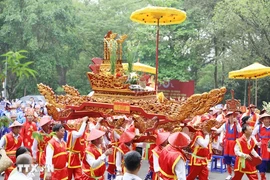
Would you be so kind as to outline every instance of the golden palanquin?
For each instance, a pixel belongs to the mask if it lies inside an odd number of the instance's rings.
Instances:
[[[209,109],[222,101],[226,92],[226,88],[224,87],[200,94],[195,94],[184,100],[179,101],[172,99],[170,100],[161,95],[157,95],[155,90],[132,90],[127,82],[128,77],[123,70],[122,61],[122,42],[127,38],[126,34],[117,39],[117,34],[110,32],[104,37],[104,56],[97,72],[86,72],[93,91],[95,92],[93,96],[82,95],[73,87],[66,85],[63,88],[67,95],[56,95],[51,88],[43,84],[38,84],[38,88],[40,92],[45,98],[48,103],[47,105],[48,113],[55,120],[63,121],[80,118],[85,116],[94,117],[104,117],[103,125],[112,128],[120,127],[124,122],[124,120],[120,118],[110,122],[111,117],[120,116],[124,114],[125,116],[133,119],[135,127],[143,134],[152,131],[157,128],[162,128],[166,130],[171,131],[197,115],[201,115],[209,111]],[[117,45],[116,51],[117,57],[115,74],[110,73],[110,41],[115,41]]]

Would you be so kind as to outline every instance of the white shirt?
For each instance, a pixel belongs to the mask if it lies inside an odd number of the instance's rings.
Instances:
[[[72,140],[71,145],[73,145],[76,139],[80,138],[83,134],[85,130],[87,124],[85,123],[87,122],[83,122],[79,130],[80,131],[71,131],[72,135]],[[67,137],[67,143],[68,141],[68,135]]]
[[[115,180],[143,180],[141,178],[136,175],[132,174],[126,172],[126,174],[125,172],[123,176],[117,176]]]
[[[32,154],[34,159],[37,159],[36,154],[38,150],[38,141],[35,139],[34,138],[33,144],[31,150],[32,150]],[[45,131],[42,131],[42,133],[47,135],[49,134],[45,133]]]
[[[6,139],[5,136],[7,135],[2,136],[2,137],[0,141],[0,149],[3,148],[5,148],[6,143]],[[17,141],[19,136],[20,136],[18,133],[17,137],[14,133],[12,133],[14,138],[15,138]]]
[[[52,164],[52,160],[54,152],[54,151],[50,145],[47,145],[46,150],[46,163],[44,164],[49,165],[51,166]],[[63,142],[65,142],[61,139],[62,140],[58,139],[55,135],[53,138],[55,138],[56,141],[60,143]]]
[[[102,155],[97,158],[99,159],[95,159],[95,157],[87,153],[86,154],[86,160],[89,165],[93,168],[95,168],[102,164],[105,160],[106,159],[106,155],[104,154],[102,154]]]
[[[122,165],[121,167],[122,163],[122,158],[123,154],[118,150],[117,149],[116,156],[116,169],[118,172],[122,172]],[[131,150],[132,150],[132,146],[131,144],[128,148]]]
[[[209,143],[209,134],[208,134],[204,136],[206,137],[205,138],[199,137],[196,141],[195,146],[200,146],[204,148],[207,148]]]
[[[236,143],[234,149],[236,155],[240,157],[246,158],[248,154],[243,154],[245,153],[241,152],[241,147],[239,147],[238,143]],[[251,153],[254,157],[258,157],[259,156],[255,150],[253,148],[251,152]],[[255,140],[254,139],[253,137],[249,137],[251,138],[247,139],[247,144],[250,145],[250,143],[251,139]]]
[[[254,136],[259,133],[259,130],[260,126],[258,125],[257,127],[256,125],[253,131],[252,134]],[[268,131],[270,128],[270,126],[266,127],[263,123],[262,126],[263,129],[265,127]]]
[[[160,170],[159,162],[158,161],[159,157],[154,153],[153,154],[153,164],[154,172],[159,172]]]
[[[217,128],[217,133],[226,132],[226,127],[227,123],[223,124],[218,130]],[[239,134],[242,130],[241,127],[239,123],[237,123],[236,127]],[[233,123],[229,125],[231,126],[229,127],[231,131],[234,125],[234,123]]]
[[[175,173],[177,177],[177,180],[186,180],[186,170],[185,161],[184,163],[183,159],[180,158],[180,159],[177,163],[175,167]]]
[[[15,172],[9,176],[8,180],[30,180],[33,179],[26,176],[26,175],[20,172],[17,171]]]

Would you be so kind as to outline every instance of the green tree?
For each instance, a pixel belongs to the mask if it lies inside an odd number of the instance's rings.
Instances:
[[[32,61],[22,61],[27,58],[22,54],[28,52],[24,50],[21,50],[17,52],[10,51],[0,56],[5,57],[5,58],[2,62],[6,64],[5,67],[4,72],[1,72],[1,77],[6,78],[7,84],[5,84],[7,92],[9,98],[12,99],[16,98],[16,93],[17,89],[20,84],[20,80],[29,78],[30,77],[35,77],[37,73],[36,71],[30,68],[30,65],[34,62]]]

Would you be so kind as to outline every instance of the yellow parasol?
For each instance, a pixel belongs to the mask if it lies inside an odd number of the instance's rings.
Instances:
[[[229,78],[232,79],[256,79],[256,83],[255,98],[255,102],[257,106],[257,79],[265,77],[270,75],[270,67],[265,66],[257,62],[254,63],[246,67],[239,70],[229,72]],[[250,95],[249,96],[250,98]],[[250,102],[249,103],[250,105]]]
[[[257,62],[254,63],[244,68],[239,70],[229,72],[229,78],[234,79],[257,79],[265,77],[270,75],[270,67],[265,66]]]
[[[158,53],[159,33],[159,25],[164,25],[179,24],[186,20],[186,13],[183,11],[173,8],[166,7],[162,7],[148,6],[148,7],[137,10],[132,13],[130,17],[131,20],[139,23],[151,25],[157,25],[157,30],[156,49],[156,72],[155,87],[156,92],[157,90],[158,68]]]
[[[153,67],[145,64],[139,63],[141,62],[135,62],[137,63],[133,63],[133,71],[137,71],[144,72],[152,74],[156,74],[156,68]],[[128,63],[122,63],[124,70],[128,70]]]

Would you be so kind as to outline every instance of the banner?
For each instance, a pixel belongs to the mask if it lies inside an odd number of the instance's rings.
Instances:
[[[193,80],[186,82],[182,82],[178,80],[171,80],[162,84],[159,84],[158,88],[158,92],[163,92],[165,97],[167,98],[171,98],[175,99],[185,97],[183,98],[189,97],[194,94],[195,85]]]

